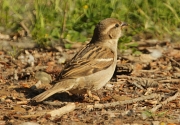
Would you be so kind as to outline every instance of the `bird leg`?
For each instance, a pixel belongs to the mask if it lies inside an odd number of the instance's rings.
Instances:
[[[93,98],[93,100],[98,101],[100,101],[100,98],[97,96],[92,94],[90,90],[87,90],[87,95],[91,98]]]
[[[67,91],[64,92],[68,93],[71,97],[73,94],[71,92]]]

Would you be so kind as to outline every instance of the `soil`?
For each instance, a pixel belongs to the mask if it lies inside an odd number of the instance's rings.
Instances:
[[[100,98],[100,101],[95,100],[85,95],[70,95],[67,93],[58,93],[50,97],[43,102],[37,103],[31,100],[35,96],[46,90],[58,81],[58,77],[64,66],[83,45],[78,43],[74,48],[69,49],[65,49],[61,46],[44,49],[32,46],[28,48],[24,48],[13,50],[13,48],[10,40],[0,40],[0,42],[4,42],[8,43],[9,48],[0,50],[0,125],[29,125],[44,124],[53,125],[57,124],[62,125],[123,125],[134,124],[147,125],[151,124],[155,125],[162,124],[166,124],[171,125],[180,124],[180,62],[180,43],[176,42],[171,42],[167,40],[151,40],[137,41],[139,45],[136,49],[137,52],[142,52],[136,55],[129,48],[123,53],[119,53],[118,58],[117,68],[111,81],[104,87],[97,91],[91,92],[95,95]],[[13,41],[14,45],[18,41]],[[61,111],[62,107],[66,110]]]

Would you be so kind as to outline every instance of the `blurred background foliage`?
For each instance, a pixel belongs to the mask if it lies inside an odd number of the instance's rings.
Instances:
[[[101,20],[105,18],[112,17],[117,18],[126,22],[130,25],[126,33],[127,35],[123,37],[119,42],[125,44],[123,43],[131,42],[134,36],[145,34],[150,34],[150,36],[156,38],[161,39],[168,36],[180,35],[180,0],[92,0],[29,0],[0,0],[0,33],[9,33],[16,32],[22,29],[21,23],[22,21],[29,31],[29,36],[33,38],[40,46],[51,46],[53,40],[66,40],[67,48],[71,46],[67,46],[73,42],[84,42],[88,40],[92,37],[94,26]],[[121,43],[118,47],[124,48]],[[136,44],[131,45],[136,47]]]

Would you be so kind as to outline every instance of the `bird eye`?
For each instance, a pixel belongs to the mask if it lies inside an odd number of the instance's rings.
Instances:
[[[115,24],[115,27],[119,27],[119,24]]]

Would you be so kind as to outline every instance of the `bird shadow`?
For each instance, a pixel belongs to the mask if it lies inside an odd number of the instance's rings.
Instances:
[[[53,95],[46,99],[46,100],[50,101],[48,100],[55,101],[53,100],[58,100],[62,102],[82,102],[83,98],[82,96],[76,95],[69,95],[68,93],[64,92],[62,93],[57,93]],[[15,90],[19,93],[23,93],[26,99],[32,98],[31,99],[41,93],[45,91],[45,89],[42,89],[34,90],[30,88],[15,88]],[[33,100],[31,100],[30,103],[33,104],[38,104]]]

